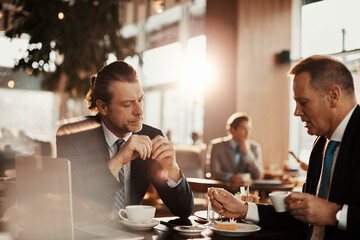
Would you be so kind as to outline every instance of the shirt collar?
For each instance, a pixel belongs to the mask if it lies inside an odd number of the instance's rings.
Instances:
[[[356,107],[356,105],[346,116],[339,125],[334,132],[331,137],[330,140],[341,142],[342,139],[346,128],[350,119],[350,118],[354,111]]]
[[[102,126],[104,133],[105,139],[106,141],[108,146],[110,147],[114,145],[115,143],[119,138],[108,129],[105,125],[103,121],[101,121]],[[125,142],[129,139],[132,134],[131,132],[124,138],[122,138]]]
[[[230,144],[233,150],[235,150],[237,146],[237,144],[234,140],[233,137],[230,141]]]

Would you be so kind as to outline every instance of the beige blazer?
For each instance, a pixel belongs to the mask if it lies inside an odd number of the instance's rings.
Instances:
[[[260,144],[250,139],[250,148],[251,150],[247,156],[241,154],[239,163],[237,166],[235,163],[235,152],[231,145],[232,136],[226,136],[228,137],[219,138],[212,140],[209,145],[207,155],[207,161],[210,162],[210,169],[212,177],[219,180],[224,180],[224,176],[227,174],[244,173],[250,173],[252,179],[258,179],[262,177],[264,171],[262,163],[262,155],[261,148]]]

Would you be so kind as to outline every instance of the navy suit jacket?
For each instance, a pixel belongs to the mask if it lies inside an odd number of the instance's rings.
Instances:
[[[119,188],[119,183],[110,172],[107,163],[110,158],[109,153],[99,116],[91,116],[79,122],[65,125],[59,128],[57,135],[57,156],[70,159],[71,162],[74,210],[75,219],[79,220],[98,219],[106,219],[112,211],[113,207],[115,193]],[[156,189],[160,197],[164,203],[174,215],[181,217],[187,217],[193,212],[193,197],[191,189],[184,176],[182,174],[182,181],[176,188],[170,188],[167,183],[167,180],[159,177],[162,167],[157,161],[150,159],[143,160],[138,158],[131,162],[130,190],[131,194],[130,198],[131,204],[140,204],[151,182]],[[142,130],[133,134],[146,135],[152,139],[158,135],[163,135],[161,131],[147,125],[143,125]]]
[[[340,230],[336,227],[326,226],[324,239],[360,239],[360,230],[359,226],[360,220],[360,193],[359,189],[360,183],[360,107],[356,106],[345,130],[340,146],[333,174],[328,200],[341,205],[348,204],[347,228],[346,231]],[[258,205],[259,209],[260,220],[259,224],[265,227],[293,228],[297,228],[303,238],[307,228],[307,224],[297,221],[286,213],[276,213],[272,206]],[[315,142],[311,153],[306,181],[304,188],[304,192],[315,195],[320,176],[322,164],[323,152],[326,141],[326,137],[319,137]]]

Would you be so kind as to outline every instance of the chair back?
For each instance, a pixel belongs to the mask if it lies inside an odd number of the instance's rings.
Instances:
[[[204,176],[204,172],[203,167],[204,163],[203,159],[204,153],[203,155],[204,150],[200,147],[195,145],[174,145],[174,146],[176,153],[176,160],[180,168],[186,177],[190,177],[201,178]]]

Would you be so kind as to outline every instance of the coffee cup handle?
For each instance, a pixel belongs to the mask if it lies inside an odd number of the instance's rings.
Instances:
[[[124,213],[126,214],[126,210],[124,209],[120,209],[119,212],[119,216],[124,220],[128,221],[128,218],[126,218],[121,214]]]

